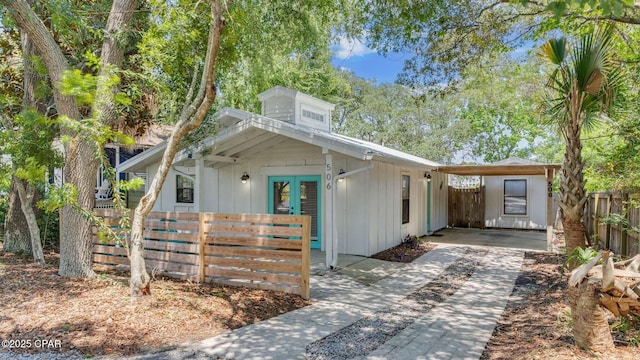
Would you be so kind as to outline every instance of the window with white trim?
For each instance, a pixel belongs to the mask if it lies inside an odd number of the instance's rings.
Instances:
[[[527,181],[523,179],[519,179],[517,180],[504,180],[504,215],[527,215]]]
[[[194,184],[193,180],[185,176],[181,175],[176,175],[176,187],[177,191],[176,195],[176,203],[194,203]]]
[[[410,175],[403,175],[402,178],[402,224],[409,223],[410,217]]]

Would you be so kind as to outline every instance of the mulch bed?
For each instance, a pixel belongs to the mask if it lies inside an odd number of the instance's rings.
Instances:
[[[435,248],[438,245],[436,245],[418,238],[416,241],[406,241],[396,246],[373,255],[371,257],[376,259],[394,262],[410,263],[422,255]]]
[[[635,360],[640,359],[640,324],[639,319],[629,319],[623,322],[612,319],[616,349],[612,353],[599,356],[583,350],[574,343],[571,331],[571,315],[566,292],[567,275],[560,272],[565,257],[550,253],[527,252],[521,269],[508,303],[480,359],[555,359],[564,360],[600,358],[605,359]]]
[[[47,266],[43,268],[33,264],[27,258],[3,252],[0,246],[0,340],[27,340],[46,339],[60,342],[61,347],[47,350],[80,352],[86,356],[101,355],[125,356],[144,350],[165,348],[214,336],[223,332],[273,317],[305,306],[310,303],[296,295],[267,291],[206,284],[200,285],[194,283],[161,278],[156,279],[151,283],[152,295],[132,303],[129,298],[128,274],[98,268],[96,279],[70,279],[57,276],[58,255],[52,252],[46,255]],[[44,350],[33,347],[27,349],[11,348],[15,352],[39,352]]]

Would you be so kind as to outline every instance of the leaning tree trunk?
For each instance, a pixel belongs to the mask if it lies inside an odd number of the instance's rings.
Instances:
[[[577,247],[585,247],[586,232],[583,220],[584,208],[587,198],[584,186],[583,168],[584,164],[581,154],[582,147],[580,138],[581,128],[580,124],[579,113],[571,115],[568,125],[562,131],[565,142],[565,149],[563,165],[561,172],[560,187],[559,186],[560,200],[559,204],[562,214],[562,219],[568,253]],[[575,92],[574,97],[584,96]]]
[[[17,181],[22,181],[13,176],[12,175],[11,186],[8,198],[8,207],[5,219],[4,230],[5,228],[3,247],[4,251],[19,254],[31,254],[31,238],[28,229],[28,224],[23,212],[22,212],[20,200],[16,184]]]
[[[37,189],[26,181],[17,181],[16,183],[20,199],[22,212],[26,220],[30,236],[31,242],[32,255],[34,262],[40,265],[44,265],[45,263],[43,253],[40,231],[35,213],[33,210],[34,201]],[[17,168],[17,165],[13,164],[14,172]]]
[[[216,0],[211,0],[211,19],[206,56],[197,94],[193,96],[197,80],[197,67],[194,71],[192,82],[178,122],[169,138],[158,169],[149,187],[148,191],[135,209],[132,222],[130,252],[131,272],[130,277],[131,299],[134,300],[141,296],[150,294],[150,278],[146,270],[144,258],[144,246],[143,235],[145,218],[151,211],[157,199],[175,156],[182,138],[189,132],[200,126],[216,97],[215,82],[215,70],[222,29],[224,25],[224,13],[226,9],[226,1]]]

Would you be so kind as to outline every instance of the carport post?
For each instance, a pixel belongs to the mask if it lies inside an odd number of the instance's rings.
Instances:
[[[425,176],[427,180],[427,212],[426,235],[429,236],[432,234],[431,227],[431,193],[432,185],[431,183],[432,177],[430,173]]]

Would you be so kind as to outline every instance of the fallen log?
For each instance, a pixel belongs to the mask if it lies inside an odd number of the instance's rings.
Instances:
[[[589,261],[589,262],[578,267],[572,271],[568,284],[572,287],[577,286],[586,277],[589,272],[603,257],[604,251],[600,251],[598,255]]]
[[[638,254],[631,258],[625,270],[630,271],[637,272],[635,273],[640,273],[640,254]]]

